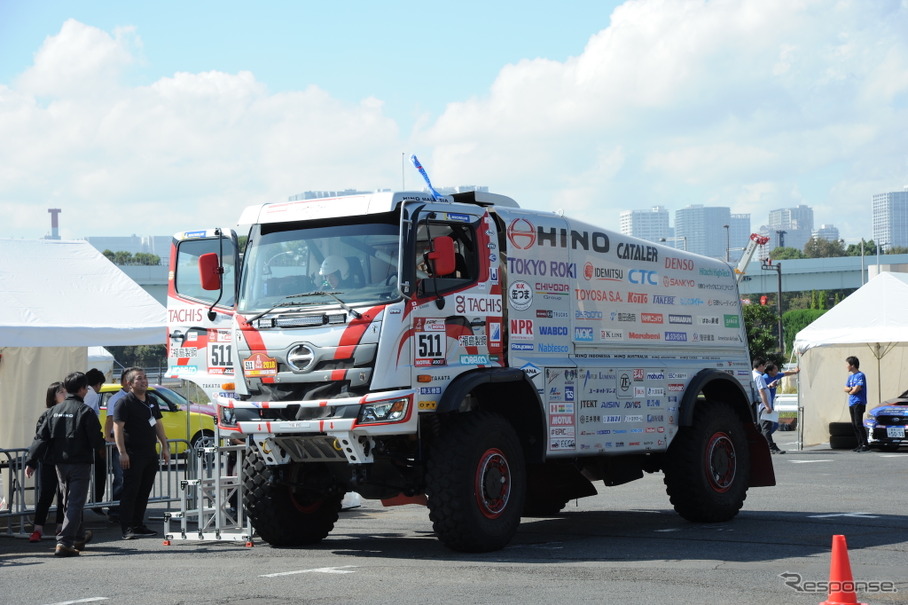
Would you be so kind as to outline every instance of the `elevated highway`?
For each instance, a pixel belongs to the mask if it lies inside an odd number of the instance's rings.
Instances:
[[[856,289],[880,272],[908,272],[908,253],[897,255],[880,255],[878,265],[876,256],[860,256],[813,259],[798,259],[776,261],[772,264],[781,266],[782,292],[791,292],[819,290]],[[753,261],[747,267],[744,277],[739,285],[742,297],[757,294],[774,293],[778,291],[778,275],[776,271],[763,269],[759,261]]]

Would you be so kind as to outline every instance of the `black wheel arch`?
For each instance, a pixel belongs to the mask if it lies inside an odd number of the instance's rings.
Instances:
[[[757,429],[753,406],[750,401],[751,398],[738,380],[732,375],[722,370],[708,368],[702,370],[695,375],[686,388],[679,404],[679,427],[693,426],[694,412],[702,394],[704,399],[725,402],[729,404],[742,421],[746,431],[751,465],[749,487],[776,485],[771,456],[767,441]]]
[[[535,386],[523,370],[516,368],[483,368],[464,373],[453,380],[439,400],[437,414],[466,413],[480,408],[498,413],[511,423],[522,443],[527,463],[543,462],[545,454],[545,437],[546,425],[544,408]]]
[[[741,384],[735,377],[722,370],[714,369],[703,369],[695,375],[686,388],[680,402],[679,417],[679,426],[693,426],[694,410],[701,392],[707,399],[723,401],[732,405],[738,415],[745,421],[753,423],[755,420],[750,402],[750,398]]]

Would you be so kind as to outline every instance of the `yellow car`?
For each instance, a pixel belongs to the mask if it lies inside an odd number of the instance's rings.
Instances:
[[[189,446],[196,448],[215,445],[215,421],[216,411],[213,406],[196,404],[191,402],[175,391],[159,385],[149,385],[147,394],[158,406],[162,414],[162,420],[168,440],[179,440],[171,443],[171,454],[178,454],[186,452]],[[107,415],[107,400],[122,388],[119,384],[105,384],[101,387],[100,414],[99,418],[102,428],[105,424]]]

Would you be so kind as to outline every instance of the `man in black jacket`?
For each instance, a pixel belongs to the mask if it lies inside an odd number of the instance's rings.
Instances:
[[[77,556],[91,538],[91,532],[83,529],[83,511],[91,481],[91,466],[97,449],[105,447],[99,420],[92,410],[84,404],[83,398],[87,391],[87,381],[84,373],[74,371],[64,379],[63,385],[68,394],[64,401],[56,405],[39,428],[28,454],[26,465],[26,476],[31,478],[37,465],[36,460],[43,459],[44,453],[49,451],[50,459],[56,467],[58,479],[64,498],[64,523],[57,539],[55,555],[63,557]]]

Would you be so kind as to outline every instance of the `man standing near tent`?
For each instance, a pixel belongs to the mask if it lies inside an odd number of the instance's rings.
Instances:
[[[755,404],[757,408],[756,412],[760,429],[769,446],[771,454],[783,454],[786,452],[781,450],[774,441],[772,435],[774,428],[774,423],[770,416],[773,412],[773,403],[768,386],[764,377],[764,373],[766,366],[766,361],[760,357],[753,360],[753,369],[752,376],[759,399]]]
[[[83,508],[86,501],[91,480],[91,467],[96,449],[104,446],[99,420],[92,410],[85,405],[83,399],[88,389],[85,373],[75,372],[67,376],[62,383],[68,394],[64,401],[56,405],[40,426],[28,454],[25,471],[28,478],[34,474],[36,460],[44,459],[44,453],[50,448],[50,458],[54,463],[64,499],[64,522],[57,540],[55,555],[62,557],[78,556],[92,536],[92,532],[83,529]]]
[[[101,399],[100,390],[105,381],[105,374],[96,368],[92,368],[85,373],[88,384],[88,390],[83,402],[92,409],[97,416],[99,416]],[[100,448],[95,452],[94,471],[94,494],[90,494],[90,499],[96,502],[103,502],[107,473],[106,448]],[[95,513],[103,515],[103,508],[98,507],[90,509]]]
[[[863,418],[866,410],[867,398],[866,377],[859,369],[860,363],[858,358],[850,355],[846,360],[849,373],[844,390],[848,395],[848,402],[850,417],[858,444],[853,451],[858,452],[865,452],[870,450],[866,431],[863,425]]]
[[[160,442],[164,461],[170,462],[169,446],[162,422],[162,413],[154,402],[147,397],[148,381],[144,371],[140,369],[127,372],[125,379],[129,392],[118,404],[114,413],[114,435],[124,479],[120,502],[120,521],[124,539],[156,535],[155,531],[148,528],[145,524],[144,516],[159,464],[156,443]]]

